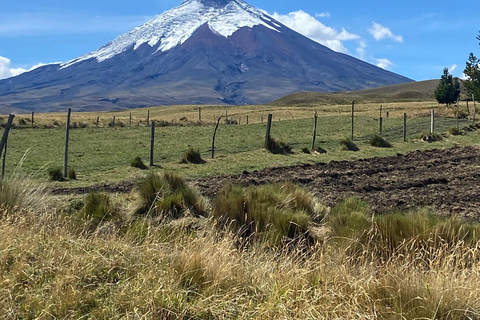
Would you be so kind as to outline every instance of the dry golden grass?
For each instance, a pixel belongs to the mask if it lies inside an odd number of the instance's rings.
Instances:
[[[0,314],[2,319],[317,319],[478,319],[480,315],[480,262],[477,245],[469,245],[461,239],[452,244],[440,244],[426,254],[416,243],[416,238],[401,243],[386,260],[379,260],[374,246],[366,246],[353,254],[348,245],[341,245],[327,233],[314,247],[295,246],[284,248],[272,248],[261,242],[239,249],[235,235],[219,233],[210,220],[203,218],[189,218],[165,224],[153,224],[149,219],[141,219],[120,225],[106,221],[92,232],[70,216],[58,213],[55,209],[27,208],[20,211],[10,211],[0,222]]]

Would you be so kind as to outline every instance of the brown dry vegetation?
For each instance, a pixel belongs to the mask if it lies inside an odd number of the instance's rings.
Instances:
[[[308,245],[298,242],[286,247],[272,247],[261,241],[240,248],[235,234],[217,231],[213,220],[189,217],[161,223],[145,218],[101,222],[94,230],[88,222],[80,221],[51,203],[43,208],[26,204],[16,208],[3,208],[0,226],[0,312],[3,319],[262,319],[477,319],[480,315],[480,260],[475,225],[463,232],[463,223],[456,219],[440,222],[421,212],[392,219],[378,220],[368,216],[369,208],[358,200],[352,199],[337,206],[321,225],[316,224],[316,243]],[[386,230],[396,231],[403,225],[403,230],[413,230],[414,234],[402,240],[381,231]]]

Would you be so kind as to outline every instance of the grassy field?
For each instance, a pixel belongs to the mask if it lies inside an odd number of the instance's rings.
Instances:
[[[379,104],[356,104],[354,140],[360,148],[360,152],[347,152],[340,149],[340,140],[351,135],[350,105],[323,106],[290,106],[286,107],[258,106],[223,107],[207,106],[202,107],[202,124],[198,123],[198,106],[163,107],[106,113],[73,113],[71,120],[73,127],[70,131],[69,166],[76,171],[78,180],[63,182],[66,187],[82,186],[105,182],[116,182],[122,180],[134,180],[144,174],[129,164],[136,157],[141,157],[148,165],[150,150],[150,129],[147,125],[147,113],[150,121],[156,121],[154,158],[155,170],[166,170],[180,172],[189,178],[238,173],[270,167],[306,163],[356,159],[374,156],[385,156],[417,149],[437,148],[478,143],[478,134],[472,133],[460,136],[449,136],[442,142],[428,144],[415,139],[419,134],[430,130],[429,111],[435,107],[437,114],[436,131],[440,133],[457,124],[452,112],[432,102],[389,103],[382,107],[384,137],[395,146],[388,149],[373,148],[367,144],[370,137],[379,131]],[[46,181],[48,168],[63,167],[66,114],[35,114],[34,128],[31,128],[30,117],[20,116],[15,119],[16,124],[23,123],[10,131],[6,166],[7,174],[11,173],[23,159],[22,170],[33,175],[39,181]],[[288,143],[293,149],[294,155],[273,155],[263,149],[267,113],[274,113],[272,135],[276,140]],[[319,115],[316,144],[327,150],[326,154],[305,154],[300,150],[311,147],[313,130],[313,115],[316,110]],[[225,113],[239,124],[226,125],[223,118],[216,137],[216,158],[211,160],[211,141],[214,128],[214,119]],[[198,149],[207,163],[202,165],[180,164],[181,156],[189,148]],[[403,143],[403,112],[408,114],[407,136],[409,142]],[[108,127],[115,116],[116,128]],[[461,120],[459,126],[463,127],[468,124],[467,120]],[[99,127],[95,125],[99,116]],[[130,112],[132,117],[130,128]]]

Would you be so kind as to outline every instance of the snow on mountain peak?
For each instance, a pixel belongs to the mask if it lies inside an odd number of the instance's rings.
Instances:
[[[229,37],[239,29],[243,27],[251,27],[261,25],[278,32],[279,26],[267,15],[242,0],[186,0],[180,6],[167,11],[142,25],[108,43],[97,50],[63,64],[61,68],[66,68],[79,62],[94,58],[101,62],[111,58],[127,50],[133,46],[134,50],[146,43],[152,47],[158,45],[157,51],[165,52],[185,42],[198,28],[207,23],[211,30],[225,37]]]

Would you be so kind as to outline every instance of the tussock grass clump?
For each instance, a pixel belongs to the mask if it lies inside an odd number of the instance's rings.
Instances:
[[[65,181],[63,174],[63,172],[61,168],[50,168],[48,171],[48,175],[50,180],[53,181]]]
[[[453,126],[448,128],[448,133],[452,135],[460,135],[463,133],[458,129],[456,129],[458,128]]]
[[[311,154],[311,152],[307,147],[303,147],[305,148],[302,148],[302,152],[306,154]]]
[[[423,133],[419,135],[418,138],[419,139],[425,142],[431,143],[432,142],[442,141],[443,139],[443,138],[440,134],[436,133]]]
[[[184,154],[182,158],[181,163],[203,164],[207,162],[206,161],[202,159],[199,149],[197,149],[189,148]]]
[[[308,237],[308,231],[309,223],[313,220],[320,221],[328,210],[324,207],[318,204],[308,191],[291,183],[279,185],[267,185],[258,187],[254,186],[245,188],[238,186],[227,186],[221,191],[214,204],[212,215],[221,228],[228,227],[246,241],[257,239],[262,239],[275,246],[285,241],[290,241],[299,237]]]
[[[15,212],[19,212],[24,209],[34,208],[36,207],[41,208],[45,203],[45,198],[47,193],[44,185],[35,184],[30,177],[21,175],[20,173],[14,173],[12,176],[4,179],[0,179],[0,210],[4,210],[8,214]]]
[[[85,198],[85,202],[83,207],[81,210],[82,217],[85,219],[93,219],[101,221],[106,221],[110,220],[115,217],[117,213],[108,194],[98,193],[89,193]]]
[[[379,135],[375,135],[370,139],[369,144],[372,146],[380,148],[391,148],[392,146],[390,142],[389,142]]]
[[[291,146],[283,142],[278,142],[273,138],[270,137],[267,142],[266,149],[273,154],[289,154],[293,153],[292,150]]]
[[[328,151],[323,148],[319,146],[317,146],[313,148],[312,151],[313,152],[315,152],[321,154],[326,154],[327,152]]]
[[[357,145],[349,138],[344,138],[346,139],[341,140],[340,143],[342,149],[348,151],[359,151],[359,149]]]
[[[145,181],[141,183],[138,189],[139,197],[139,203],[134,211],[134,215],[139,216],[144,216],[157,217],[163,219],[175,219],[190,215],[197,216],[206,216],[206,206],[205,202],[199,193],[190,186],[187,183],[181,176],[169,173],[165,173],[162,175],[152,173],[147,176]]]
[[[69,169],[67,173],[67,178],[71,180],[77,180],[77,176],[75,171],[74,168],[69,168]]]
[[[370,209],[367,203],[359,198],[354,197],[343,200],[333,207],[330,214],[326,218],[326,223],[335,237],[341,237],[351,239],[356,239],[360,237],[371,228],[371,224]]]
[[[130,164],[131,166],[139,169],[144,170],[148,169],[148,168],[145,164],[141,158],[142,157],[136,157],[136,158],[132,160]]]

